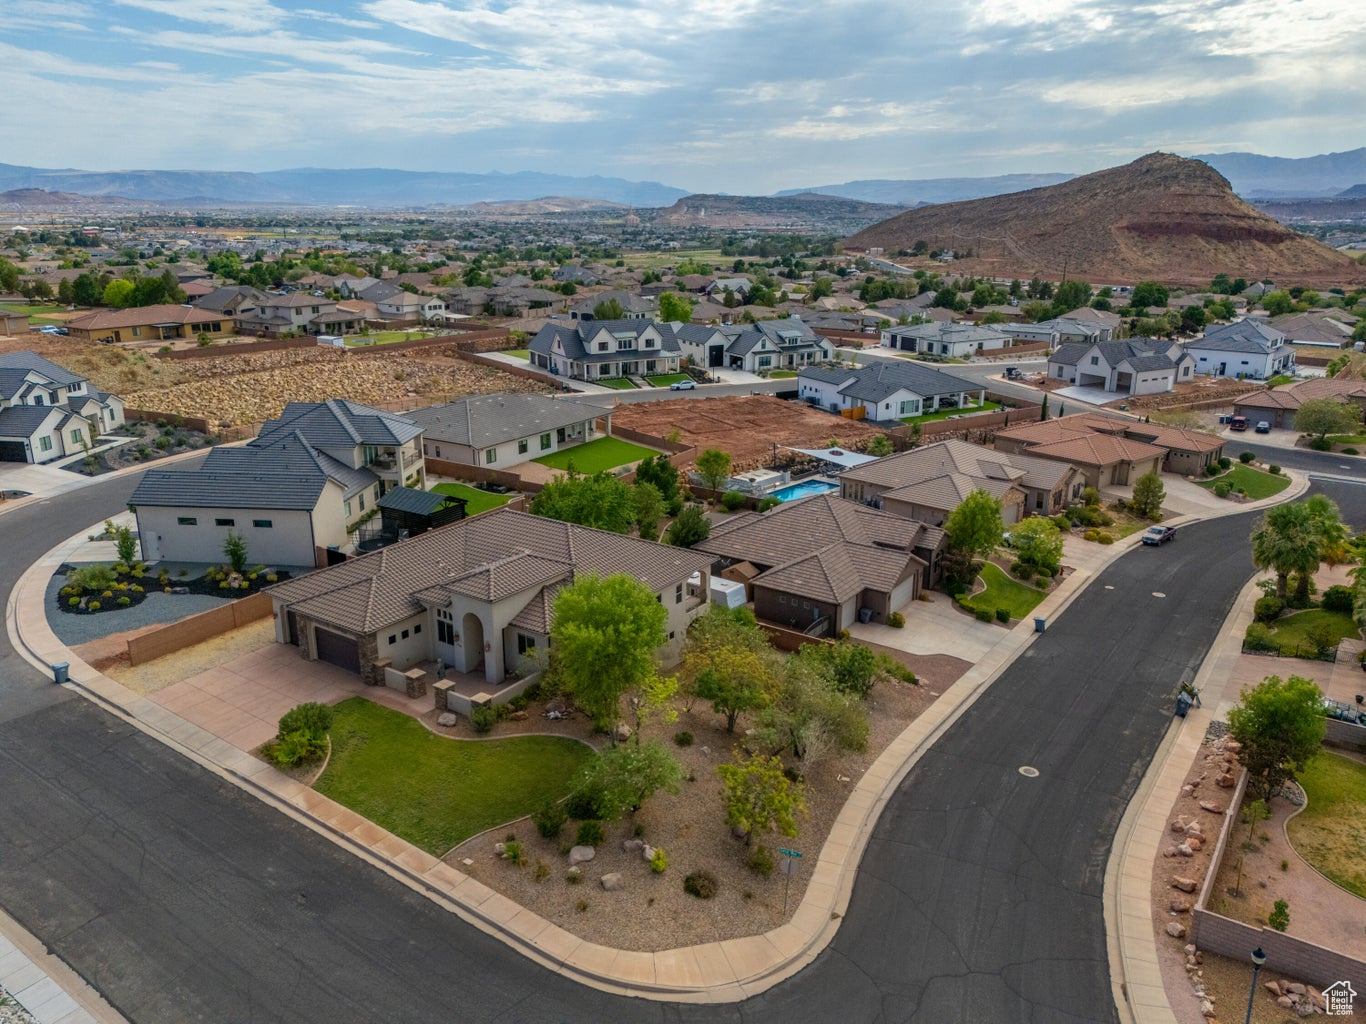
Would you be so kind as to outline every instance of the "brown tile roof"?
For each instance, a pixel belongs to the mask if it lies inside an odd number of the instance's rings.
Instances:
[[[88,331],[163,324],[195,324],[224,320],[224,316],[219,313],[177,304],[161,304],[118,310],[97,310],[69,320],[66,325],[73,330]]]
[[[1285,387],[1294,393],[1302,402],[1306,400],[1329,397],[1366,397],[1366,381],[1351,379],[1327,378],[1312,378]]]
[[[1032,447],[1032,453],[1040,457],[1067,461],[1077,465],[1102,466],[1124,461],[1133,462],[1155,458],[1164,459],[1167,453],[1165,449],[1141,442],[1103,434],[1089,434],[1079,437],[1070,438]]]
[[[1035,459],[1027,455],[1008,454],[956,439],[950,439],[893,455],[844,471],[840,479],[893,488],[905,487],[940,477],[947,473],[956,473],[980,481],[1017,481],[1029,486],[1051,490],[1065,475],[1066,469],[1052,461]]]
[[[1008,480],[999,480],[972,478],[960,473],[950,473],[884,492],[881,497],[885,501],[900,501],[930,508],[951,511],[955,509],[974,491],[982,490],[994,497],[1003,500],[1013,493],[1023,495],[1024,490]]]
[[[1054,443],[1061,440],[1087,436],[1095,432],[1079,425],[1066,425],[1072,418],[1066,417],[1060,420],[1055,419],[1009,427],[996,431],[996,437],[1018,441],[1028,445],[1036,445]]]
[[[1258,408],[1296,410],[1301,406],[1301,399],[1291,391],[1284,389],[1264,389],[1235,398],[1233,404],[1239,406]]]
[[[1131,439],[1153,444],[1169,450],[1193,452],[1204,452],[1217,450],[1223,446],[1225,442],[1222,438],[1202,432],[1150,423],[1133,424],[1124,433]]]
[[[505,509],[494,510],[270,588],[273,597],[315,619],[359,634],[370,633],[419,611],[423,602],[448,601],[447,590],[491,601],[565,578],[568,573],[628,574],[656,593],[710,567],[712,557],[691,551]]]

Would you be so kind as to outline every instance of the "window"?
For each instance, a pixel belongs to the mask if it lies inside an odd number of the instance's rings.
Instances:
[[[83,434],[79,428],[75,428],[70,431],[70,438],[73,443],[79,444],[82,440]]]
[[[417,623],[412,627],[412,631],[415,636],[420,634],[422,631],[422,623]]]
[[[410,629],[404,629],[401,633],[401,638],[405,640],[409,638],[410,634]]]
[[[549,433],[543,433],[540,437],[539,444],[542,451],[548,450],[551,448],[552,440],[552,435]]]
[[[485,460],[486,464],[491,464],[496,462],[497,454],[497,450],[492,448],[485,451]]]
[[[1098,356],[1090,356],[1090,364],[1094,366],[1099,364],[1099,360]]]
[[[365,497],[363,492],[357,495],[358,501],[358,509],[363,512],[365,509]]]
[[[391,634],[388,638],[388,644],[392,646],[397,642],[397,635]]]
[[[344,514],[348,519],[352,514],[352,502],[348,500],[344,502]]]
[[[535,638],[519,632],[517,635],[517,651],[519,656],[524,656],[536,649],[536,643]]]
[[[684,585],[680,583],[676,585],[675,598],[675,603],[677,604],[682,603],[684,594]]]
[[[438,642],[444,644],[453,644],[454,640],[453,635],[453,624],[445,619],[438,617],[437,623],[438,633]]]
[[[136,337],[140,336],[141,327],[133,327],[131,332],[132,336]]]
[[[177,521],[178,525],[187,526],[197,526],[197,517],[178,517]]]
[[[215,525],[219,527],[228,527],[230,528],[235,526],[235,519],[231,518],[217,518],[215,521]]]
[[[265,529],[269,529],[273,528],[273,521],[268,519],[255,519],[251,522],[254,528]]]
[[[602,341],[598,343],[597,348],[599,352],[606,352],[608,349],[608,342]]]
[[[558,443],[563,444],[566,440],[566,433],[565,428],[557,428],[556,434]]]
[[[51,436],[42,436],[39,440],[39,444],[40,450],[44,452],[51,451],[53,447],[53,442]]]
[[[518,454],[527,454],[529,447],[528,439],[523,438],[518,441]]]

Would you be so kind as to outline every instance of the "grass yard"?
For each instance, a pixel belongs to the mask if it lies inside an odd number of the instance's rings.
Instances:
[[[1366,435],[1360,434],[1344,434],[1342,435],[1327,435],[1327,440],[1331,443],[1336,445],[1355,446],[1366,446]]]
[[[769,378],[778,379],[798,377],[797,371],[789,370],[773,370],[768,373]]]
[[[984,590],[972,596],[963,595],[958,598],[959,604],[971,611],[983,609],[993,613],[999,608],[1009,609],[1012,619],[1021,619],[1029,615],[1045,596],[1044,592],[1013,579],[996,564],[989,562],[983,564],[980,576],[986,586]]]
[[[527,736],[485,741],[454,740],[433,734],[413,718],[356,696],[337,704],[331,734],[332,754],[327,768],[313,788],[435,856],[441,856],[462,841],[482,831],[530,813],[546,799],[564,797],[575,775],[595,754],[579,741],[561,737]]]
[[[919,353],[896,352],[895,355],[900,358],[929,363],[935,363],[965,365],[970,361],[961,358],[939,355],[931,356]]]
[[[1287,823],[1289,838],[1296,851],[1333,882],[1359,897],[1366,898],[1366,765],[1323,750],[1298,778],[1308,797],[1306,808]]]
[[[1240,489],[1252,500],[1257,500],[1275,495],[1289,486],[1289,479],[1283,474],[1276,475],[1241,464],[1235,464],[1230,470],[1219,476],[1209,479],[1197,481],[1204,488],[1212,490],[1217,483],[1222,482],[1228,483],[1230,487]]]
[[[672,374],[652,375],[645,378],[652,387],[667,387],[672,384],[685,380],[691,379],[689,375],[685,373],[676,373]]]
[[[591,474],[616,468],[656,454],[654,450],[635,445],[612,437],[604,437],[533,460],[552,469],[567,470],[571,460],[577,472]]]
[[[528,349],[510,349],[508,350],[503,350],[501,353],[507,355],[530,361],[529,360],[530,353]]]
[[[903,424],[913,424],[945,419],[953,416],[998,411],[1003,407],[998,403],[987,401],[979,405],[972,405],[959,408],[941,409],[937,411],[916,416],[900,418]]]
[[[1343,638],[1355,638],[1359,636],[1358,628],[1350,613],[1326,611],[1319,609],[1308,609],[1277,620],[1271,624],[1273,629],[1272,638],[1285,656],[1303,652],[1312,657],[1314,645],[1309,640],[1309,632],[1322,624],[1328,626],[1336,636],[1334,644]]]
[[[1273,377],[1266,382],[1267,388],[1272,388],[1295,382],[1295,376],[1285,374],[1280,374]]]
[[[608,379],[596,379],[590,382],[600,386],[618,390],[632,390],[636,389],[636,385],[626,378],[610,378]]]
[[[26,315],[32,317],[41,317],[59,314],[65,314],[67,310],[66,306],[61,304],[43,303],[30,305],[26,302],[8,302],[0,305],[0,310],[21,315]]]
[[[455,483],[440,483],[431,488],[432,491],[464,499],[467,503],[466,508],[466,516],[472,516],[501,506],[518,496],[514,493],[501,494],[486,491],[463,484]]]

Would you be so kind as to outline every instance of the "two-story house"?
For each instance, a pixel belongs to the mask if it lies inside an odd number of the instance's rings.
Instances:
[[[423,428],[423,452],[426,457],[473,466],[504,469],[611,433],[611,409],[573,398],[519,393],[469,396],[447,404],[415,410],[406,414]]]
[[[1062,344],[1048,359],[1048,377],[1082,387],[1096,387],[1120,395],[1139,395],[1171,391],[1178,382],[1192,381],[1196,360],[1179,343],[1148,338],[1132,338],[1091,344]]]
[[[267,294],[253,313],[236,318],[237,331],[244,334],[282,334],[296,331],[308,334],[343,334],[357,332],[363,324],[363,320],[357,313],[340,310],[337,300],[304,292],[285,294]]]
[[[806,367],[799,372],[799,395],[803,400],[832,412],[841,413],[845,410],[861,410],[861,418],[889,422],[918,416],[945,408],[967,409],[985,402],[985,389],[982,383],[957,377],[916,361],[882,359],[857,367]]]
[[[1206,327],[1202,337],[1186,343],[1186,351],[1195,360],[1195,373],[1203,375],[1263,380],[1281,373],[1293,374],[1295,366],[1295,351],[1284,332],[1264,322],[1254,319],[1244,319]]]
[[[610,290],[581,300],[569,306],[569,315],[571,320],[592,321],[595,317],[594,310],[603,303],[615,300],[622,309],[622,319],[630,320],[634,319],[647,320],[655,316],[657,309],[657,299],[653,296],[646,296],[623,290]]]
[[[647,320],[628,319],[611,321],[578,321],[567,324],[554,322],[544,325],[528,345],[531,365],[561,376],[590,381],[636,375],[662,375],[678,372],[681,353],[675,333],[670,325]]]
[[[448,306],[447,302],[439,297],[412,293],[401,289],[397,294],[377,301],[377,311],[382,317],[407,319],[414,318],[428,320],[440,318],[447,312]]]
[[[123,399],[95,388],[88,380],[30,351],[0,354],[0,461],[44,463],[83,453],[97,437],[125,423]]]
[[[712,368],[719,367],[756,373],[781,369],[792,369],[827,362],[834,358],[835,345],[827,339],[817,334],[797,317],[749,324],[719,325],[671,324],[682,353],[694,366]]]

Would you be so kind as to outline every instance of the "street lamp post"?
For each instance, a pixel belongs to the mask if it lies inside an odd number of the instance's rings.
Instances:
[[[1251,953],[1251,959],[1254,966],[1254,970],[1245,1020],[1245,1024],[1250,1024],[1252,1009],[1257,987],[1257,981],[1260,970],[1266,960],[1266,956],[1262,948],[1258,947]]]

